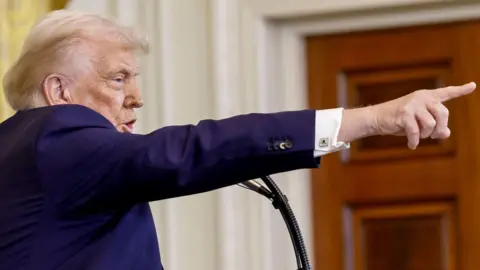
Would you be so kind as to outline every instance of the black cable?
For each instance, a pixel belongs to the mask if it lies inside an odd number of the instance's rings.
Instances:
[[[276,184],[269,175],[261,178],[273,194],[274,198],[272,199],[274,207],[280,211],[284,219],[290,234],[294,249],[297,259],[298,270],[311,270],[311,266],[308,258],[308,254],[302,235],[301,230],[299,226],[295,216],[289,204],[286,196],[282,193],[280,189]]]
[[[301,269],[303,268],[301,268],[303,265],[302,260],[300,256],[300,250],[298,249],[298,245],[296,241],[295,240],[295,233],[293,230],[292,226],[288,226],[288,224],[285,225],[287,225],[286,227],[289,233],[292,243],[296,260],[298,268]],[[280,212],[284,220],[287,221],[289,217],[288,216],[286,213],[288,211],[284,211],[280,210]]]

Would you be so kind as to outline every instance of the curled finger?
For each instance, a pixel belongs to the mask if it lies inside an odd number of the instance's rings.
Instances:
[[[436,123],[436,124],[435,128],[433,132],[430,136],[432,139],[444,139],[449,137],[450,133],[450,131],[448,127],[449,113],[448,109],[441,103],[434,103],[427,106],[428,111],[429,111],[434,118]]]
[[[434,117],[428,110],[424,109],[425,110],[421,110],[416,113],[416,118],[418,122],[420,130],[420,137],[422,138],[426,138],[430,137],[434,130],[437,124]]]
[[[420,129],[418,124],[415,118],[413,117],[409,119],[408,119],[405,124],[405,131],[407,136],[408,142],[408,147],[413,150],[418,146],[420,139]]]

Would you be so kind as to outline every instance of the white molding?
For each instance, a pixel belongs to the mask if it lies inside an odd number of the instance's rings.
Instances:
[[[427,4],[441,4],[459,2],[464,0],[339,0],[335,1],[325,0],[298,0],[294,1],[288,0],[251,0],[251,4],[264,18],[275,19],[298,18],[309,16],[325,15],[335,13],[355,12],[382,9],[386,8],[411,7],[423,6]]]
[[[145,108],[145,116],[149,122],[148,127],[163,126],[175,123],[174,115],[175,111],[172,107],[174,104],[174,77],[172,73],[172,66],[174,62],[174,58],[171,39],[173,28],[172,22],[173,10],[171,1],[163,1],[149,0],[148,5],[143,6],[146,33],[154,35],[149,37],[152,54],[144,58],[144,63],[151,63],[155,66],[144,65],[146,70],[143,72],[149,72],[149,75],[145,77],[144,95],[147,100],[156,100],[160,106],[151,106]],[[155,219],[158,238],[163,265],[167,265],[173,269],[178,268],[181,247],[176,236],[181,234],[176,225],[176,211],[174,202],[170,200],[151,203],[152,212]],[[150,13],[154,15],[145,16]],[[152,91],[152,89],[157,89],[157,91]],[[161,123],[155,123],[156,120]]]
[[[432,24],[459,21],[463,21],[480,18],[479,9],[480,11],[480,2],[469,2],[457,1],[446,5],[421,5],[414,9],[406,9],[402,8],[394,9],[378,9],[373,11],[343,14],[335,16],[325,16],[324,18],[310,19],[285,20],[278,23],[279,27],[290,29],[291,33],[298,36],[313,35],[333,34],[356,31],[382,29]],[[263,20],[269,20],[263,17]]]
[[[240,89],[239,64],[238,23],[239,17],[238,10],[239,0],[211,0],[210,20],[212,32],[211,41],[212,65],[212,70],[215,111],[215,118],[225,118],[237,114],[242,113],[240,100],[243,94]],[[242,230],[242,221],[248,203],[242,202],[241,197],[246,195],[243,193],[239,194],[234,187],[229,187],[217,191],[217,224],[218,228],[217,233],[218,238],[217,259],[217,269],[248,269],[248,262],[245,258],[246,252],[244,240],[249,236],[244,234],[245,230]]]

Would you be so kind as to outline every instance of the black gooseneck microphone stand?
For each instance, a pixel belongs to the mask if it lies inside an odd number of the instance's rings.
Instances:
[[[271,200],[275,209],[279,210],[284,220],[292,241],[297,263],[298,270],[310,270],[312,269],[310,264],[306,248],[301,231],[295,216],[288,202],[288,198],[282,192],[270,176],[261,177],[261,179],[269,189],[252,180],[238,185],[261,194]]]

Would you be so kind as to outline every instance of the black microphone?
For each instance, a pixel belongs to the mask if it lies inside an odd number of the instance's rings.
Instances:
[[[273,193],[266,187],[260,183],[254,180],[250,180],[242,183],[237,184],[242,187],[256,192],[263,196],[264,196],[270,199],[273,199],[274,197]]]

